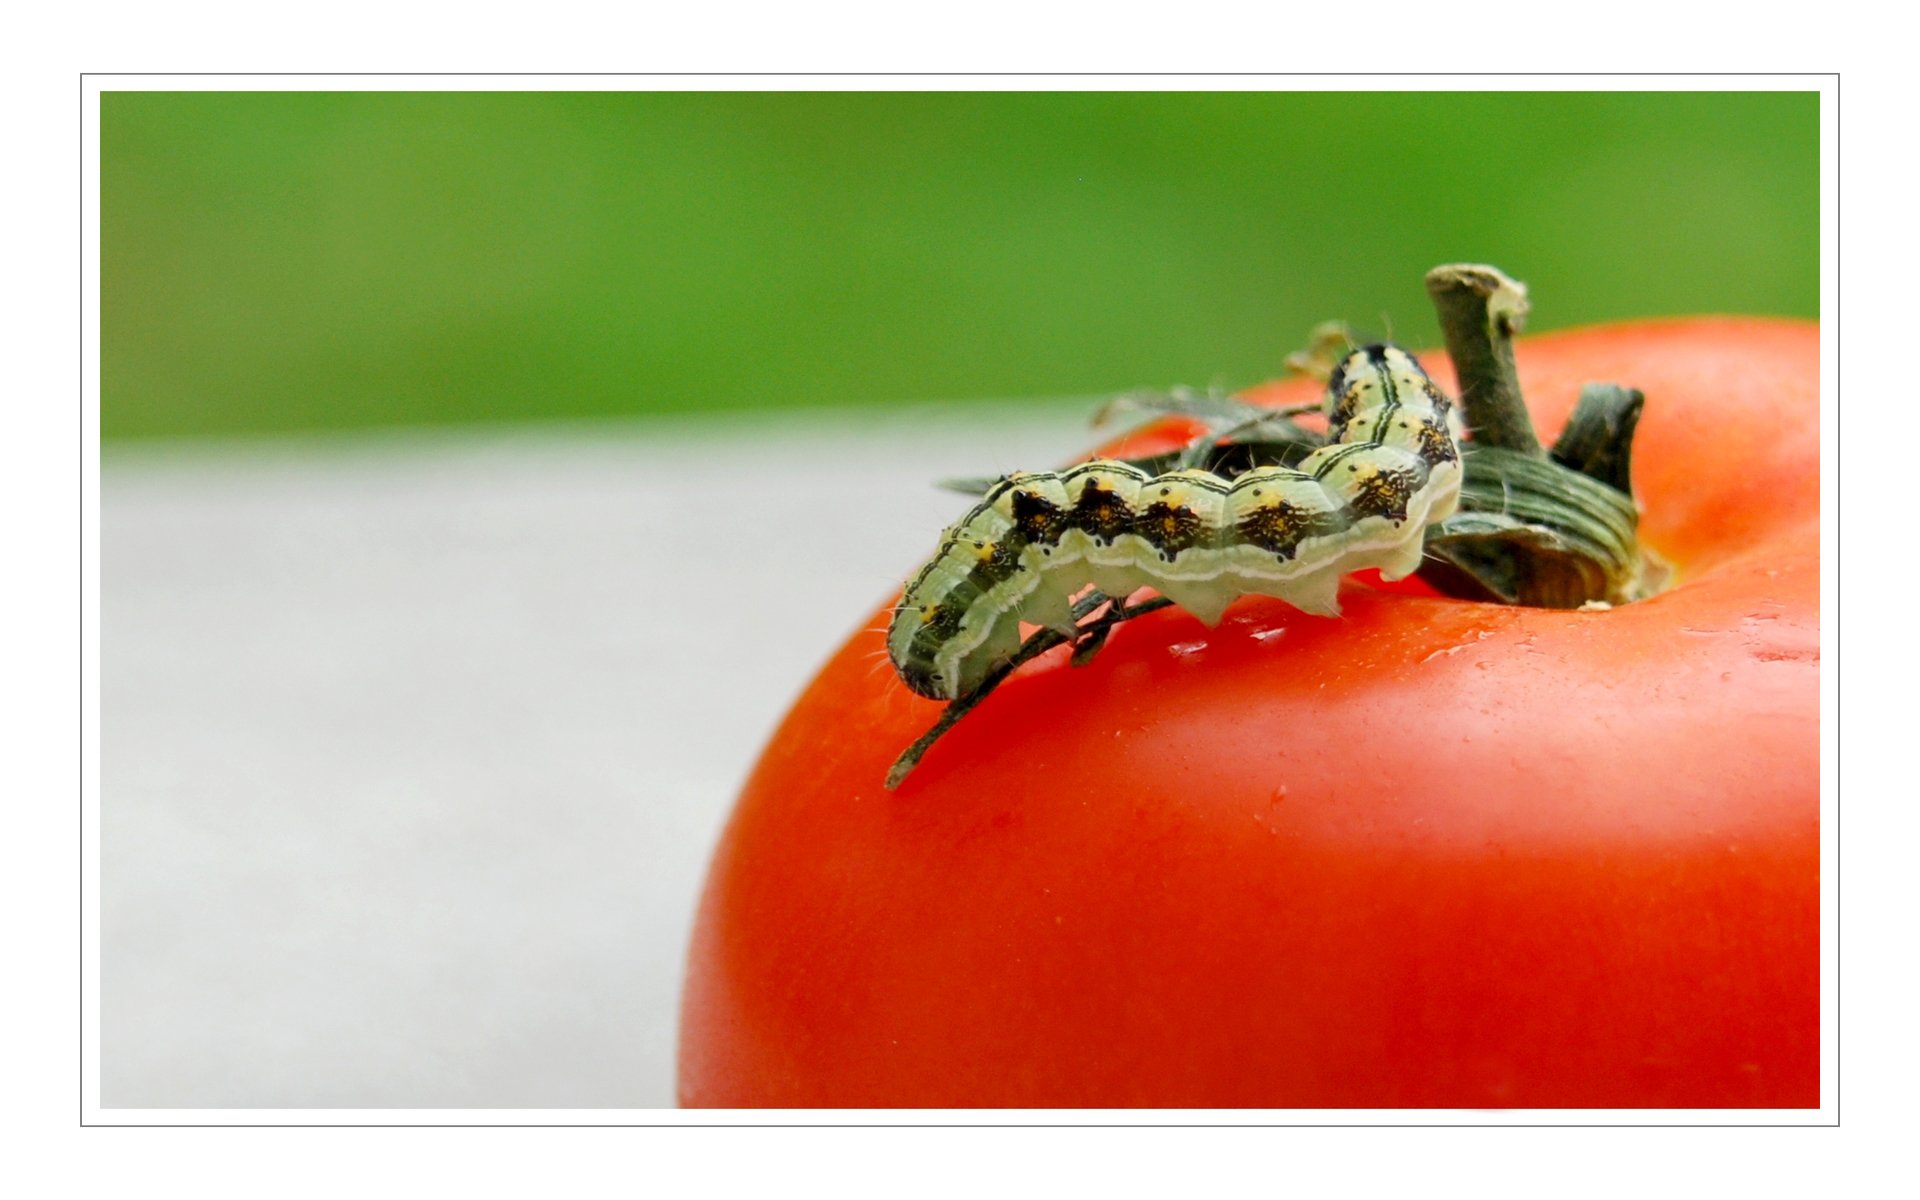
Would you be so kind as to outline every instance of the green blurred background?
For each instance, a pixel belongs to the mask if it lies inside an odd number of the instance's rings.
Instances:
[[[1092,395],[1173,383],[1241,385],[1271,376],[1313,323],[1336,316],[1415,345],[1438,340],[1420,277],[1440,261],[1491,261],[1528,281],[1535,299],[1534,330],[1644,315],[1707,311],[1818,315],[1818,97],[1812,93],[1280,93],[108,93],[102,100],[103,435],[110,439],[930,400]]]

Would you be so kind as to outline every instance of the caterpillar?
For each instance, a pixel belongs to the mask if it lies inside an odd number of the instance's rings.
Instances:
[[[938,550],[906,586],[888,631],[888,653],[900,678],[919,696],[948,700],[966,696],[1020,648],[1020,621],[1073,634],[1072,598],[1089,586],[1118,600],[1148,586],[1211,626],[1241,594],[1271,595],[1314,615],[1338,615],[1338,577],[1365,567],[1378,567],[1386,579],[1403,578],[1421,565],[1424,528],[1455,511],[1462,470],[1450,401],[1411,354],[1390,344],[1374,344],[1348,353],[1329,376],[1325,400],[1329,440],[1294,466],[1258,466],[1230,479],[1200,468],[1155,475],[1114,459],[1093,459],[1060,472],[1013,473],[998,480],[972,510],[945,531]]]

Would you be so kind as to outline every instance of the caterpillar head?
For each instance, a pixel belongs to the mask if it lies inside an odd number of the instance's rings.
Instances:
[[[943,617],[938,605],[915,600],[915,592],[919,589],[910,587],[894,612],[888,635],[888,651],[900,678],[914,693],[932,699],[949,699],[957,694],[957,681],[949,678],[952,669],[939,667],[935,656],[925,653],[927,643],[921,633]]]

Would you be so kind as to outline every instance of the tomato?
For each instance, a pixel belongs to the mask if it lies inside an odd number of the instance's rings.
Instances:
[[[1648,395],[1633,458],[1644,540],[1676,568],[1668,591],[1610,611],[1549,611],[1346,585],[1341,619],[1312,618],[1267,598],[1243,597],[1215,629],[1170,609],[1121,625],[1089,665],[1070,670],[1060,649],[1025,666],[939,742],[897,793],[882,789],[889,764],[940,712],[873,668],[882,635],[863,631],[832,658],[780,727],[746,786],[715,855],[694,933],[681,1022],[680,1100],[698,1106],[1644,1107],[1819,1105],[1818,383],[1816,326],[1759,319],[1697,319],[1590,329],[1520,341],[1517,363],[1539,429],[1551,441],[1585,381],[1625,382]],[[1312,384],[1260,388],[1262,402],[1311,402]],[[1426,355],[1436,379],[1452,380],[1442,355]]]

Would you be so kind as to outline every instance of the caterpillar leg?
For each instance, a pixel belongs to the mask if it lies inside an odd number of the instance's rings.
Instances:
[[[1338,598],[1339,574],[1331,570],[1320,570],[1292,580],[1257,579],[1248,581],[1246,590],[1253,593],[1274,596],[1312,615],[1329,617],[1338,616],[1341,610]]]
[[[1208,627],[1217,626],[1227,606],[1242,592],[1233,583],[1219,580],[1197,582],[1170,580],[1161,580],[1153,585],[1168,599],[1189,612]]]
[[[1093,563],[1089,571],[1094,587],[1099,591],[1117,600],[1123,600],[1134,592],[1145,586],[1159,587],[1160,582],[1131,566],[1118,566]]]
[[[1071,636],[1075,629],[1070,595],[1060,587],[1042,585],[1025,597],[1020,604],[1017,615],[1019,620],[1047,628],[1066,636]],[[1005,623],[1011,628],[1015,623],[1010,619]]]
[[[1415,530],[1414,535],[1400,545],[1383,554],[1377,564],[1383,580],[1394,581],[1404,578],[1419,569],[1424,557],[1424,538],[1421,530]]]
[[[951,683],[946,695],[950,698],[967,695],[975,689],[993,669],[1016,654],[1021,642],[1017,622],[1011,613],[1000,614],[982,642],[963,655],[957,656],[950,669]]]
[[[1010,613],[999,617],[991,634],[972,657],[977,658],[981,664],[976,672],[968,672],[978,677],[982,677],[996,666],[1018,653],[1021,641],[1017,620]]]

